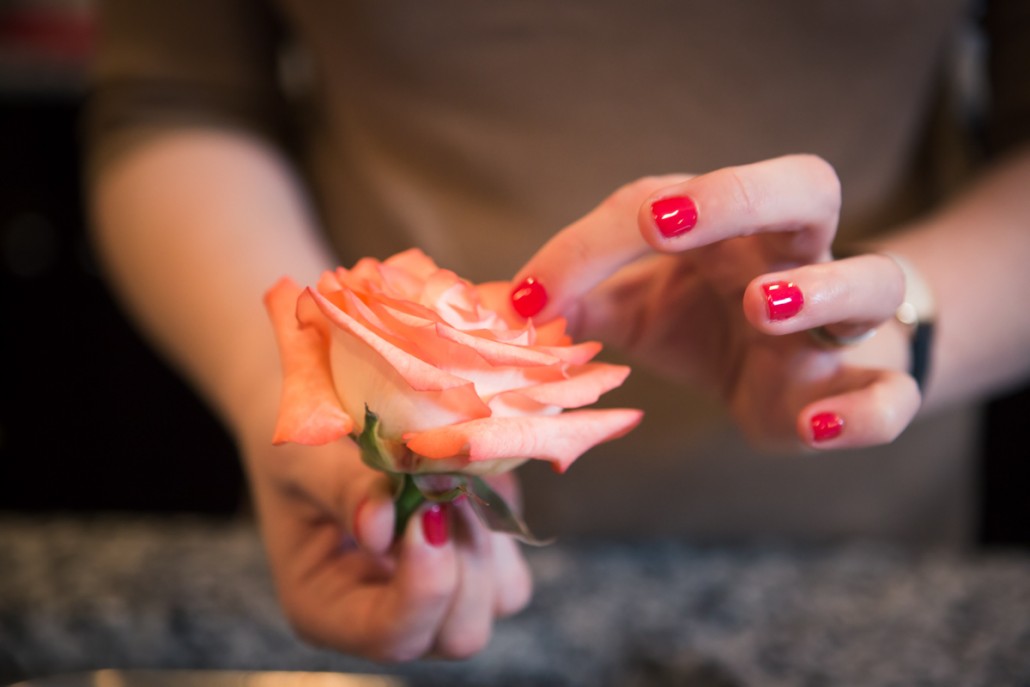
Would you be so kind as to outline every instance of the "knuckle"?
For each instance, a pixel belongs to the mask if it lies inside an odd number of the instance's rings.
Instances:
[[[581,264],[589,261],[592,248],[587,232],[577,231],[565,231],[556,235],[552,244],[553,255],[560,256],[562,265],[575,264]]]
[[[431,646],[431,638],[419,638],[415,640],[405,637],[384,640],[377,642],[369,647],[363,654],[372,660],[386,664],[398,664],[412,662],[425,656],[429,653]]]
[[[905,298],[906,286],[906,279],[905,275],[895,260],[885,255],[881,254],[877,256],[889,265],[884,278],[880,281],[889,291],[889,296],[888,301],[892,306],[892,310],[901,305]]]
[[[501,593],[498,600],[497,613],[499,617],[507,617],[515,614],[527,607],[532,596],[532,583],[527,573],[522,580],[505,588]]]
[[[914,381],[906,375],[907,379],[899,379],[896,383],[877,385],[872,399],[873,405],[877,410],[877,438],[880,443],[889,443],[898,438],[908,425],[912,418],[910,404],[906,402],[906,397],[910,394],[918,394]]]
[[[445,574],[439,571],[427,571],[425,575],[419,577],[410,590],[412,600],[422,607],[435,607],[449,604],[454,594],[456,582],[453,575]]]
[[[841,206],[842,190],[841,181],[833,165],[819,155],[807,154],[801,156],[810,176],[813,187],[819,191],[819,197],[823,199],[829,210],[838,214]]]
[[[740,168],[732,167],[725,170],[726,180],[728,187],[730,201],[737,212],[744,217],[756,217],[760,212],[761,201],[752,181]]]
[[[670,179],[658,176],[645,176],[626,183],[620,187],[602,202],[600,209],[606,213],[629,217],[633,217],[639,207],[649,196],[670,184]]]

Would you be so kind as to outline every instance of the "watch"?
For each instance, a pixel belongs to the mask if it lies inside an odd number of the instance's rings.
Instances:
[[[905,293],[903,302],[896,311],[895,318],[910,330],[910,374],[915,380],[921,392],[924,388],[930,367],[932,346],[936,321],[936,303],[932,291],[924,279],[908,260],[896,254],[885,251],[878,251],[893,260],[903,272],[905,280]]]

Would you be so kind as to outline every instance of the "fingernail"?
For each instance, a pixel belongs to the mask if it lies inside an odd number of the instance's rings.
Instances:
[[[548,299],[545,287],[533,277],[528,277],[514,288],[511,294],[511,300],[513,307],[518,314],[524,318],[529,318],[539,313],[547,304]]]
[[[769,319],[775,321],[788,319],[796,315],[802,308],[804,301],[803,292],[792,282],[778,281],[762,285],[766,299]]]
[[[654,220],[661,234],[667,238],[678,236],[689,231],[694,228],[698,220],[698,213],[696,205],[691,198],[684,196],[675,196],[657,200],[652,203],[651,210]]]
[[[825,441],[835,438],[841,434],[844,426],[844,422],[843,418],[835,413],[829,412],[815,414],[810,420],[813,439],[818,442]]]
[[[423,534],[427,542],[434,547],[439,547],[445,545],[449,538],[449,525],[448,510],[445,504],[440,504],[436,503],[431,505],[424,510],[422,517]]]

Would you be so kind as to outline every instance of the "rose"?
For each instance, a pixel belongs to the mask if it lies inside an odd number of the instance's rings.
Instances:
[[[629,373],[628,367],[589,361],[602,349],[596,342],[572,343],[561,318],[538,326],[515,315],[508,302],[509,284],[500,281],[475,285],[438,266],[422,252],[413,248],[381,262],[366,257],[349,270],[341,268],[323,273],[315,288],[303,288],[285,277],[267,292],[265,300],[276,333],[284,374],[281,404],[273,441],[320,445],[350,435],[358,439],[367,463],[394,474],[441,473],[479,475],[508,471],[530,458],[548,460],[562,473],[587,449],[622,435],[637,425],[643,413],[633,409],[564,410],[593,404],[603,393],[620,385]]]

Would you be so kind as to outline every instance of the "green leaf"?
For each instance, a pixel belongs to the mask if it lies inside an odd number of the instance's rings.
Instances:
[[[470,487],[469,500],[476,514],[486,527],[492,531],[508,534],[528,545],[537,546],[544,546],[552,543],[554,539],[540,540],[533,535],[526,524],[508,505],[501,496],[491,489],[487,483],[480,477],[472,477],[469,481]]]

